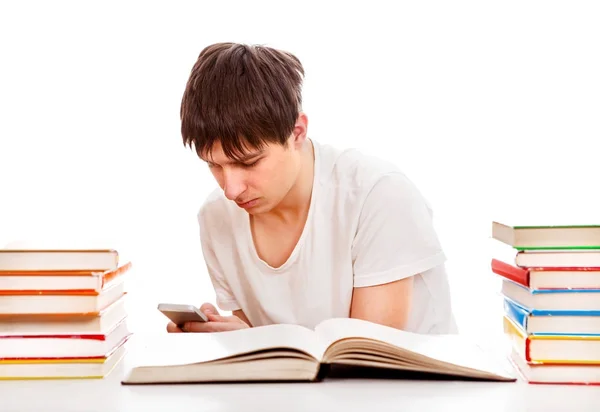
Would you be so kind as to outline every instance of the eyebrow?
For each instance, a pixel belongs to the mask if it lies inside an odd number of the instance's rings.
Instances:
[[[243,163],[253,159],[261,155],[266,151],[264,149],[256,152],[249,153],[237,158],[233,160],[226,161],[225,164],[228,164]],[[206,162],[211,163],[213,163],[209,160],[206,160]]]

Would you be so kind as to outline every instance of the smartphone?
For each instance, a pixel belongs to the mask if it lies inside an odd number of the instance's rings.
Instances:
[[[179,327],[188,322],[208,322],[206,315],[193,305],[162,303],[158,305],[158,310],[164,314],[168,318]]]

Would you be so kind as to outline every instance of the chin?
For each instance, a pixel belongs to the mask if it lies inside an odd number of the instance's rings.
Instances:
[[[271,204],[263,201],[256,205],[256,206],[246,209],[246,212],[251,215],[258,215],[270,212],[273,208]]]
[[[266,213],[270,211],[271,209],[266,207],[263,205],[259,205],[253,208],[247,209],[246,208],[246,212],[250,215],[252,215],[254,216]]]

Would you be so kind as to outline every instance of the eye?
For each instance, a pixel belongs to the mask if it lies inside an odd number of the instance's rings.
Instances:
[[[250,168],[255,166],[263,159],[259,159],[251,163],[241,163],[242,167],[246,168]]]

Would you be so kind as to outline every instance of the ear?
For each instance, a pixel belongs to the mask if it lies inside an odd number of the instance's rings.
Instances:
[[[291,138],[291,141],[295,149],[298,150],[302,148],[307,137],[308,120],[307,116],[304,112],[300,112],[295,124]]]

